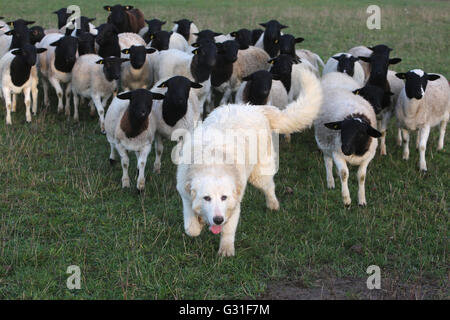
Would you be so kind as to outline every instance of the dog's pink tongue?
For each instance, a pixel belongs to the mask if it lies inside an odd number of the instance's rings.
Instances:
[[[214,226],[210,226],[210,231],[214,234],[219,234],[222,230],[223,227],[220,225],[212,225]]]

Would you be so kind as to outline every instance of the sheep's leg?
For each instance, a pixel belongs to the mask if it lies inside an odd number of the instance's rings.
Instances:
[[[89,101],[90,111],[90,116],[93,117],[96,115],[96,109],[93,101],[91,100]]]
[[[397,139],[397,144],[398,146],[402,146],[402,132],[401,128],[398,128]]]
[[[65,93],[66,104],[65,105],[65,114],[69,119],[70,115],[70,96],[72,89],[72,85],[70,81],[68,84],[67,82]]]
[[[5,100],[6,110],[6,123],[7,125],[11,125],[12,124],[11,119],[11,94],[9,90],[5,88],[3,88],[3,96]]]
[[[116,156],[115,147],[113,143],[110,143],[110,153],[109,160],[111,165],[113,165],[116,161]]]
[[[429,136],[430,130],[430,126],[428,125],[421,129],[420,130],[420,143],[419,147],[420,161],[420,170],[425,171],[427,171],[427,167],[425,157],[427,141]]]
[[[74,109],[74,121],[77,122],[79,121],[79,112],[78,110],[79,106],[79,102],[80,100],[78,96],[75,92],[72,92],[73,97]]]
[[[361,164],[360,165],[357,173],[358,183],[358,202],[360,206],[366,206],[365,187],[365,180],[366,176],[367,168],[369,161],[366,161]]]
[[[100,119],[99,119],[101,131],[104,135],[105,134],[104,119],[104,110],[103,105],[102,105],[100,96],[96,95],[95,95],[91,97],[93,101]]]
[[[43,78],[43,83],[44,99],[44,105],[45,107],[49,107],[49,103],[48,88],[48,83],[47,78],[46,80],[43,76],[42,80]]]
[[[50,78],[49,80],[52,85],[56,91],[58,99],[58,105],[57,112],[60,113],[63,111],[63,91],[61,86],[59,82],[56,78]]]
[[[203,224],[201,224],[198,218],[192,209],[192,202],[190,199],[186,199],[182,196],[183,208],[184,225],[185,233],[188,235],[192,237],[196,237],[200,234],[203,227]]]
[[[345,206],[350,206],[351,202],[351,199],[348,186],[349,171],[345,160],[339,155],[335,153],[333,155],[333,159],[338,170],[341,182],[341,189],[343,201]]]
[[[32,109],[33,115],[35,115],[37,114],[38,98],[38,94],[37,81],[33,81],[31,92],[32,92],[32,96],[33,104]]]
[[[26,120],[29,124],[31,121],[31,88],[26,88],[24,91],[24,97],[26,109]]]
[[[403,158],[404,160],[408,160],[409,158],[409,141],[410,137],[409,132],[407,129],[402,129],[403,141]]]
[[[129,188],[130,186],[130,179],[128,174],[129,160],[128,154],[127,151],[122,145],[119,144],[115,146],[121,158],[121,163],[123,172],[122,177],[122,188]]]
[[[230,98],[232,94],[232,92],[231,88],[227,88],[224,93],[222,98],[220,102],[220,105],[224,105],[230,102]]]
[[[156,134],[155,139],[155,144],[156,154],[153,171],[155,173],[160,173],[161,163],[161,159],[163,151],[163,144],[162,137],[158,134]]]
[[[138,167],[139,173],[137,181],[137,189],[140,191],[144,190],[145,186],[145,168],[148,156],[151,150],[151,144],[145,146],[141,152],[140,151],[139,156],[137,160],[138,162]]]
[[[223,227],[221,235],[220,244],[218,254],[222,256],[234,256],[235,254],[234,241],[235,243],[235,235],[240,215],[240,203],[238,203],[231,214],[227,222]]]
[[[440,126],[440,133],[439,137],[438,146],[437,150],[442,150],[444,147],[444,141],[445,135],[448,119],[441,121]]]
[[[417,130],[416,143],[416,150],[419,150],[421,135],[421,131],[419,130]]]
[[[387,127],[389,122],[391,118],[392,113],[391,111],[387,111],[383,114],[381,122],[380,131],[382,135],[380,139],[380,154],[383,155],[387,155],[386,146],[386,137]]]
[[[17,94],[14,94],[13,92],[12,97],[12,112],[16,112],[17,104]]]
[[[324,159],[326,171],[327,185],[328,188],[333,189],[335,188],[335,184],[332,170],[333,168],[333,162],[332,157],[325,155],[324,154]]]

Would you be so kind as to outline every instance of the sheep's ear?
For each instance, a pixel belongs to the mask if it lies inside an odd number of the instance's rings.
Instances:
[[[283,29],[288,28],[288,26],[284,25],[280,25],[280,30]]]
[[[0,17],[0,19],[4,19],[4,17]]]
[[[400,79],[406,79],[406,73],[396,73],[395,76]]]
[[[199,53],[199,49],[196,49],[191,52],[196,55],[197,54]]]
[[[40,54],[48,50],[45,48],[37,48],[36,52],[38,53],[36,54]]]
[[[167,81],[166,81],[162,83],[157,87],[160,88],[166,88],[167,86]]]
[[[339,130],[341,129],[342,121],[338,121],[336,122],[332,122],[323,124],[326,126],[324,127],[326,127],[333,130]]]
[[[241,79],[244,81],[251,81],[252,79],[252,75],[248,75],[250,76],[247,76]]]
[[[89,23],[94,21],[97,19],[95,18],[88,18],[88,21]]]
[[[194,82],[191,81],[190,85],[192,89],[193,88],[198,89],[203,87],[201,84]]]
[[[9,36],[13,36],[14,34],[14,30],[11,30],[4,33],[4,34]]]
[[[6,24],[11,27],[15,26],[14,25],[14,22],[12,21],[8,22]]]
[[[277,74],[272,74],[272,79],[275,80],[281,80],[281,77]]]
[[[295,39],[295,43],[300,43],[304,41],[304,38],[300,37],[296,38]]]
[[[117,99],[118,98],[122,100],[130,100],[132,96],[131,91],[126,91],[128,92],[124,92],[117,95]]]
[[[130,5],[126,5],[125,7],[124,5],[125,10],[128,10],[126,11],[131,10],[134,8],[134,7]]]
[[[361,56],[357,57],[362,61],[369,63],[371,62],[371,58],[369,57]]]
[[[380,132],[369,125],[367,127],[367,134],[372,137],[377,138],[381,137],[381,132]]]
[[[201,47],[200,46],[200,44],[196,42],[191,45],[191,46],[195,48]]]
[[[433,81],[439,79],[440,77],[439,75],[435,74],[429,74],[428,73],[427,78],[429,81]]]
[[[157,51],[155,48],[146,48],[146,53],[149,54],[153,53]]]
[[[237,37],[237,32],[232,32],[229,34],[233,37]]]
[[[165,95],[158,93],[151,92],[152,96],[152,99],[155,100],[163,100],[165,97]]]
[[[259,25],[265,28],[266,28],[267,24],[268,23],[260,23]]]
[[[11,51],[12,54],[18,56],[22,54],[22,50],[20,49],[15,49]]]
[[[56,41],[51,43],[50,46],[57,47],[60,43],[60,39]]]
[[[124,49],[120,51],[124,54],[129,54],[130,53],[130,49],[128,48],[129,49]]]
[[[275,63],[275,59],[277,58],[273,58],[267,61],[267,62],[272,65]]]
[[[300,58],[297,56],[293,57],[292,60],[293,64],[298,64],[302,62]]]
[[[216,37],[222,35],[222,33],[220,33],[214,32],[214,37]]]
[[[350,61],[355,62],[359,60],[359,58],[357,57],[351,56],[350,59]]]
[[[120,61],[120,63],[122,63],[130,61],[130,59],[126,58],[122,58],[118,61]]]
[[[392,95],[393,97],[394,93],[389,91],[388,93],[391,97]]]
[[[104,61],[105,60],[101,59],[97,61],[96,64],[104,64]]]
[[[279,42],[279,39],[275,39],[274,42],[276,44],[280,43]]]
[[[156,37],[155,36],[154,34],[150,34],[150,38],[149,36],[150,40],[152,40]]]
[[[352,91],[353,94],[358,95],[359,95],[360,91],[360,89],[355,89],[357,90]]]
[[[34,21],[25,21],[26,26],[27,25],[33,24],[36,22]]]
[[[336,59],[334,60],[340,61],[340,57],[342,56],[333,56],[330,58]]]
[[[161,26],[166,24],[167,21],[161,21],[160,25],[161,23]]]
[[[393,59],[389,59],[389,64],[396,64],[402,61],[402,59],[400,58],[391,58]]]
[[[110,12],[112,9],[112,7],[108,5],[103,7],[105,10]]]

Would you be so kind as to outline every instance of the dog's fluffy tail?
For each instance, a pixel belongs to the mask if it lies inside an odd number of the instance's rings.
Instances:
[[[283,110],[281,110],[273,106],[263,106],[263,111],[268,119],[273,130],[277,130],[282,134],[288,134],[302,130],[311,125],[318,115],[322,104],[322,88],[319,80],[310,70],[302,70],[301,77],[302,87],[302,91],[297,100],[292,102]]]

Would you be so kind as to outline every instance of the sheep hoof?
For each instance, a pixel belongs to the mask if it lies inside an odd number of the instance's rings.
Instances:
[[[116,160],[115,159],[111,159],[110,157],[109,161],[111,166],[114,166],[116,162]]]
[[[361,203],[359,203],[359,207],[363,208],[367,207],[367,203],[365,202]]]

